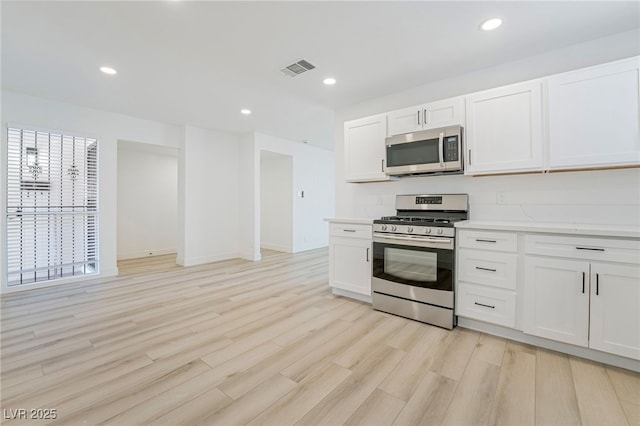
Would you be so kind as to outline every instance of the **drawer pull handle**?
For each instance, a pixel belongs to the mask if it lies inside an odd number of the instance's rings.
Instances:
[[[603,248],[598,248],[580,247],[576,247],[577,250],[581,250],[598,251],[603,252],[606,250]]]
[[[357,230],[349,229],[343,229],[344,232],[350,232],[355,233],[356,231]]]
[[[476,239],[476,242],[480,242],[495,243],[498,241],[494,240],[480,239]]]
[[[491,272],[495,272],[498,270],[494,269],[481,267],[476,266],[475,268],[479,270],[489,271]]]
[[[495,306],[493,305],[489,305],[476,302],[474,302],[474,304],[480,306],[489,308],[494,309],[495,309]]]

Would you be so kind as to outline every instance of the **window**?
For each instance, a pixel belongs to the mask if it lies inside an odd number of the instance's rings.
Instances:
[[[8,131],[7,228],[7,281],[9,286],[16,286],[97,272],[98,267],[97,246],[97,140],[88,138],[9,127]]]

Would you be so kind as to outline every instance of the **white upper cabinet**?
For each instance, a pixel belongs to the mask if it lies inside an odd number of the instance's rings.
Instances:
[[[553,76],[548,79],[549,109],[549,169],[561,169],[587,167],[605,167],[640,164],[639,108],[640,96],[639,78],[640,58],[635,57],[629,59]]]
[[[443,127],[454,125],[464,125],[464,98],[453,98],[394,111],[388,113],[388,136],[390,136],[434,128]]]
[[[360,182],[387,180],[391,179],[384,172],[385,146],[385,139],[387,132],[387,124],[386,115],[383,114],[345,122],[344,127],[345,171],[345,180],[352,182]]]
[[[466,130],[467,161],[465,174],[486,174],[543,170],[542,83],[537,80],[529,82],[501,87],[469,95],[466,99]]]

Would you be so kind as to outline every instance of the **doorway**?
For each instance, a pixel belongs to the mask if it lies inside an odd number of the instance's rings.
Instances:
[[[174,148],[127,141],[118,141],[117,194],[117,258],[119,266],[129,270],[132,265],[143,266],[145,270],[156,268],[162,269],[174,266],[178,243],[178,221],[177,217],[178,203],[178,150]]]
[[[268,256],[272,251],[293,253],[293,156],[262,150],[260,154],[260,245],[262,257]]]

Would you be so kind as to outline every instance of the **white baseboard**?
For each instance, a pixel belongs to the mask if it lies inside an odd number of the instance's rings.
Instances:
[[[156,249],[151,249],[139,250],[121,253],[117,253],[117,260],[123,260],[139,258],[152,256],[156,256],[169,254],[173,254],[177,253],[177,248],[171,247],[172,248]]]
[[[517,330],[462,317],[458,317],[458,326],[474,330],[528,344],[559,352],[566,353],[578,357],[584,358],[638,372],[640,372],[640,361],[590,349],[529,335]]]
[[[264,243],[261,243],[261,248],[273,250],[282,252],[291,253],[293,252],[291,246],[287,246],[274,244],[266,243],[262,242]]]
[[[341,289],[335,288],[332,288],[332,293],[335,295],[342,296],[361,301],[367,303],[371,304],[372,300],[371,296],[370,296]]]
[[[248,251],[243,251],[239,253],[237,253],[235,257],[252,261],[257,261],[261,260],[261,256],[260,253],[256,253]]]
[[[192,266],[221,261],[225,260],[234,259],[239,257],[237,253],[225,253],[227,254],[222,254],[210,256],[204,256],[191,258],[185,257],[182,266]]]

